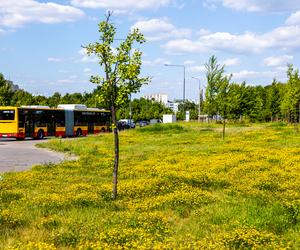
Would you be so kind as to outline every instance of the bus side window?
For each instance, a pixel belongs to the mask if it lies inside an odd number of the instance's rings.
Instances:
[[[47,117],[45,113],[46,112],[42,110],[38,110],[34,112],[35,116],[35,125],[38,127],[46,127],[47,125]]]
[[[63,111],[57,111],[55,117],[55,119],[57,127],[65,127],[65,112]]]
[[[97,126],[101,126],[102,125],[101,118],[102,113],[98,112],[97,112],[95,116],[95,125]]]
[[[75,126],[79,126],[80,124],[80,119],[79,116],[80,118],[80,113],[78,111],[74,111],[74,124]]]
[[[86,113],[81,111],[74,111],[74,125],[77,126],[87,126],[87,123],[88,119]]]
[[[103,125],[109,126],[110,124],[110,113],[106,112],[103,112],[102,115],[102,121]]]

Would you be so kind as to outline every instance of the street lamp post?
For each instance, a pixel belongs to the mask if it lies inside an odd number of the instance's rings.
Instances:
[[[201,83],[200,79],[196,77],[191,77],[194,79],[198,80],[199,82],[199,97],[198,112],[198,122],[200,122],[201,107]]]
[[[164,64],[165,66],[178,67],[182,67],[183,69],[183,104],[185,101],[185,77],[186,79],[185,74],[185,65],[170,64]]]

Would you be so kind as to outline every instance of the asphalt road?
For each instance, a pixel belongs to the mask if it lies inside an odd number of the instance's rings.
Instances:
[[[42,149],[35,147],[36,144],[44,141],[40,140],[30,140],[18,141],[6,139],[0,139],[0,172],[23,171],[29,169],[34,165],[48,163],[57,163],[69,159],[65,154],[50,151],[46,149]]]

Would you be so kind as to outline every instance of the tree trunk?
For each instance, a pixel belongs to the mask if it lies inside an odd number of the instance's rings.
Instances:
[[[116,199],[117,197],[117,193],[118,175],[119,155],[119,138],[117,126],[116,117],[116,112],[115,107],[113,107],[111,108],[112,116],[112,120],[114,136],[115,155],[113,173],[113,184],[112,195],[112,199]]]

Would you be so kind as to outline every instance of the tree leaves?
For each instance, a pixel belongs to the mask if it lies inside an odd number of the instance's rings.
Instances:
[[[127,102],[129,94],[138,92],[142,85],[147,84],[151,80],[147,77],[140,77],[142,61],[141,60],[142,52],[135,48],[134,49],[134,44],[141,44],[145,42],[144,36],[136,29],[132,30],[122,42],[120,42],[119,46],[115,46],[118,40],[119,39],[115,39],[116,32],[116,28],[110,21],[111,13],[109,13],[105,21],[99,23],[100,42],[91,43],[85,47],[88,55],[96,55],[99,59],[99,64],[105,76],[91,76],[90,81],[100,86],[98,94],[99,101],[105,101],[117,108],[121,107],[125,103]]]
[[[13,95],[13,92],[9,83],[5,80],[4,76],[0,73],[0,106],[6,106],[10,105],[10,101]]]

